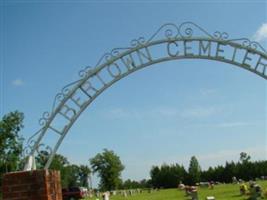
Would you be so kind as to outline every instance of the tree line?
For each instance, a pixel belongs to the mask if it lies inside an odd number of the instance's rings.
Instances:
[[[176,187],[181,183],[188,185],[194,185],[201,182],[212,182],[231,183],[235,176],[237,180],[241,179],[245,181],[254,180],[262,177],[267,175],[267,161],[256,161],[252,162],[250,156],[244,152],[240,152],[240,160],[237,162],[232,161],[230,162],[226,162],[225,165],[221,165],[214,167],[210,167],[206,170],[202,170],[195,156],[191,157],[190,164],[188,170],[185,169],[184,166],[177,164],[164,164],[160,166],[153,166],[150,172],[152,186],[156,188],[172,188]]]

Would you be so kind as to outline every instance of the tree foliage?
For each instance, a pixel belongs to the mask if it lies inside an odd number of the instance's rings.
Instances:
[[[91,169],[88,166],[84,165],[80,165],[79,169],[80,185],[84,187],[88,187],[89,185],[89,178],[91,173]]]
[[[189,176],[191,185],[195,185],[196,183],[200,182],[201,172],[201,168],[196,157],[194,156],[192,156],[190,162],[188,172],[189,172]]]
[[[16,111],[15,112],[11,112],[5,115],[0,122],[0,176],[0,181],[1,183],[1,178],[3,174],[9,172],[14,171],[19,169],[22,151],[23,151],[23,138],[19,133],[19,132],[23,127],[23,121],[24,117],[23,113]]]
[[[248,163],[250,161],[251,157],[250,155],[249,155],[245,152],[241,152],[240,155],[240,159],[241,163]]]
[[[94,173],[98,173],[98,175],[100,178],[100,183],[99,185],[101,190],[112,190],[116,189],[121,185],[122,181],[120,177],[124,167],[119,157],[114,152],[110,150],[104,149],[103,153],[99,153],[94,157],[90,160],[90,162],[91,166]]]
[[[167,188],[172,188],[177,187],[177,186],[179,183],[184,181],[187,176],[187,173],[184,167],[177,164],[171,165],[163,164],[163,165],[159,167],[157,166],[153,166],[150,172],[151,180],[151,184],[156,188],[162,188],[160,187]]]
[[[79,169],[80,171],[79,166],[78,166],[74,164],[70,165],[69,165],[63,168],[63,172],[64,174],[62,178],[62,183],[63,187],[68,187],[81,186],[80,182]]]
[[[132,179],[128,179],[126,180],[122,183],[122,184],[119,189],[138,189],[147,188],[151,188],[151,182],[148,180],[144,179],[140,181],[130,180]]]

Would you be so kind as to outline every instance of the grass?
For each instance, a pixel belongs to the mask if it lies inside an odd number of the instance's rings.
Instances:
[[[227,184],[223,184],[221,185],[216,185],[213,190],[206,188],[199,188],[198,191],[199,196],[199,200],[205,200],[207,196],[213,196],[218,200],[243,200],[248,199],[248,196],[240,196],[239,189],[239,185]],[[177,189],[165,189],[167,190],[163,190],[152,192],[154,193],[149,193],[146,191],[141,194],[135,194],[132,196],[124,197],[120,195],[115,196],[111,196],[110,200],[185,200],[189,198],[185,197],[185,192]],[[258,183],[261,185],[263,190],[267,190],[267,181],[259,181]],[[94,200],[97,198],[95,197],[91,198],[86,199],[88,200]]]

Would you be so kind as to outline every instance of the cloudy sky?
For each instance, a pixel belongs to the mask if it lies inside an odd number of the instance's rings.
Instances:
[[[179,60],[153,66],[130,75],[117,83],[101,95],[81,116],[69,132],[58,152],[66,156],[70,161],[77,164],[88,164],[88,160],[104,148],[112,149],[120,156],[126,167],[122,178],[130,178],[138,180],[149,177],[149,170],[152,165],[166,163],[179,163],[187,166],[191,156],[196,155],[203,169],[223,163],[227,160],[238,161],[240,151],[248,152],[255,160],[267,158],[266,145],[266,80],[240,68],[223,63],[199,60]],[[44,111],[51,109],[54,96],[63,86],[77,79],[79,70],[89,65],[95,65],[98,59],[106,52],[116,47],[127,46],[131,40],[140,36],[148,38],[163,24],[169,22],[179,24],[185,21],[193,21],[212,33],[218,30],[228,32],[231,38],[249,38],[259,42],[266,47],[267,34],[266,1],[253,0],[223,1],[110,1],[40,1],[5,1],[1,0],[0,54],[1,85],[0,98],[0,116],[16,109],[25,113],[25,127],[21,133],[27,138],[39,129],[38,120]]]

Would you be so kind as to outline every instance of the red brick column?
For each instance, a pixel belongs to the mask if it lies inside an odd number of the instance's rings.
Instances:
[[[36,170],[34,171],[16,172],[5,174],[3,178],[2,189],[3,196],[3,200],[62,200],[62,196],[60,179],[60,175],[59,171],[47,170]]]

